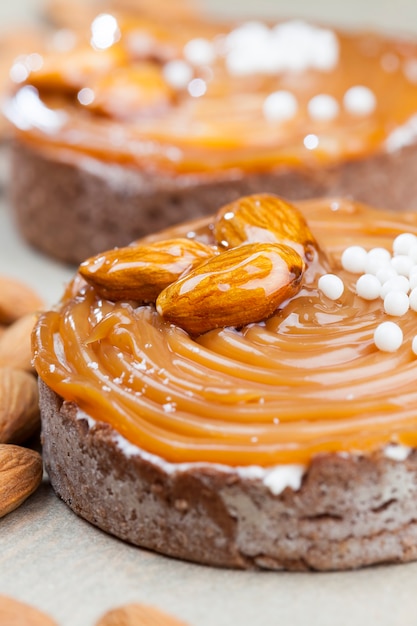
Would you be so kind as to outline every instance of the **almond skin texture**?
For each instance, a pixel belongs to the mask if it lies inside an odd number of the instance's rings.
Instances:
[[[37,317],[33,313],[29,313],[16,321],[7,328],[0,337],[0,367],[7,367],[26,370],[27,371],[33,371],[32,364],[31,339],[31,334]]]
[[[157,311],[164,319],[181,327],[192,335],[198,335],[219,327],[232,326],[236,327],[266,319],[271,316],[282,302],[299,291],[305,266],[303,259],[290,247],[278,244],[245,244],[227,251],[209,260],[181,279],[170,285],[159,296],[156,303]]]
[[[44,613],[29,605],[4,595],[0,595],[0,624],[3,626],[58,626],[56,622]]]
[[[138,604],[129,604],[109,611],[99,619],[95,626],[186,626],[185,622],[181,622],[167,614],[149,606]]]
[[[37,382],[34,376],[26,371],[8,368],[0,368],[0,443],[21,443],[28,439],[40,426],[39,402],[38,387]]]
[[[21,504],[37,489],[41,482],[43,470],[42,459],[39,453],[33,450],[10,444],[0,444],[0,518],[17,508]]]
[[[33,291],[30,287],[19,281],[0,274],[0,324],[10,324],[27,314],[44,308],[44,303],[38,294]]]
[[[191,270],[214,255],[216,251],[211,247],[199,242],[183,238],[155,242],[145,245],[134,245],[122,248],[116,248],[87,260],[80,265],[79,272],[86,281],[93,286],[100,296],[113,301],[124,300],[134,300],[140,303],[147,303],[154,302],[161,291],[185,273]]]
[[[227,248],[232,248],[244,243],[262,242],[279,243],[287,245],[293,248],[307,261],[312,260],[318,245],[304,217],[296,207],[276,196],[267,194],[257,194],[241,198],[225,206],[217,213],[214,228],[214,234],[218,244]]]

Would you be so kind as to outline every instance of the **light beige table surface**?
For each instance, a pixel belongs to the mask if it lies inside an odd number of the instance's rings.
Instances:
[[[46,482],[37,493],[16,511],[0,520],[0,591],[28,602],[48,612],[62,626],[91,626],[106,609],[131,601],[146,602],[157,606],[186,621],[191,626],[305,626],[402,626],[417,625],[417,564],[375,568],[354,572],[331,574],[254,573],[226,571],[179,562],[123,544],[79,519],[56,498]],[[315,17],[328,22],[417,31],[417,0],[353,0],[349,2],[296,0],[289,2],[263,0],[240,2],[212,0],[212,6],[223,13],[248,15],[256,13]],[[15,232],[6,201],[0,204],[0,273],[7,273],[30,281],[51,304],[58,298],[64,284],[72,274],[72,269],[55,264],[27,247]],[[35,0],[0,0],[0,30],[13,22],[31,21],[37,7]],[[7,161],[0,163],[3,179],[7,166]]]

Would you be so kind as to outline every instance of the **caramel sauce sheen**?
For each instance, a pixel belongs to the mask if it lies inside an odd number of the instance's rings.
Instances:
[[[320,260],[308,266],[301,291],[283,304],[270,319],[240,329],[221,328],[193,338],[180,328],[163,321],[152,306],[135,307],[134,302],[112,302],[102,299],[78,277],[69,286],[58,308],[41,315],[33,335],[34,363],[40,377],[65,400],[74,402],[95,420],[108,422],[130,442],[171,462],[212,462],[235,466],[307,463],[316,454],[326,452],[370,452],[392,442],[417,446],[417,418],[416,359],[410,346],[417,327],[417,313],[411,311],[397,320],[404,333],[404,344],[394,353],[380,352],[373,343],[373,331],[386,318],[381,300],[367,301],[355,295],[356,276],[341,269],[340,256],[348,245],[392,248],[393,238],[405,231],[417,233],[417,214],[387,214],[348,201],[324,200],[297,203],[330,262],[325,268]],[[188,236],[210,243],[212,230],[209,220],[204,219],[167,231],[151,239]],[[339,301],[331,301],[317,290],[318,277],[325,271],[333,271],[344,280],[346,290]]]

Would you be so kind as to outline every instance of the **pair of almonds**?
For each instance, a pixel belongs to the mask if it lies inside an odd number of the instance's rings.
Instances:
[[[95,626],[187,626],[183,623],[169,615],[149,606],[138,604],[129,604],[122,607],[111,610],[101,617]],[[10,626],[57,626],[56,622],[46,614],[25,603],[19,601],[9,597],[0,595],[0,624]]]
[[[212,246],[187,238],[173,239],[112,250],[87,260],[79,268],[80,275],[102,296],[110,300],[130,299],[142,304],[155,302],[158,313],[165,319],[180,326],[192,335],[197,335],[222,326],[241,326],[268,318],[282,302],[295,295],[301,287],[305,264],[313,260],[318,247],[304,217],[296,207],[273,195],[260,194],[240,199],[224,207],[218,212],[213,225],[215,242]]]
[[[38,389],[31,362],[31,334],[36,318],[35,312],[43,307],[43,303],[39,296],[28,286],[21,282],[6,276],[0,276],[0,518],[16,508],[37,489],[42,479],[42,460],[39,452],[16,445],[23,443],[38,430],[40,423]]]

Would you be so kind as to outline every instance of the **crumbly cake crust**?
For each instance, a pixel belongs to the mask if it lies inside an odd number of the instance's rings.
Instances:
[[[259,478],[244,477],[233,469],[200,464],[175,470],[173,466],[140,454],[126,454],[118,443],[117,434],[110,426],[81,417],[76,404],[64,402],[40,380],[43,452],[53,488],[74,512],[105,531],[131,543],[170,556],[210,565],[244,569],[303,570],[342,570],[380,563],[405,562],[417,559],[417,451],[413,449],[405,460],[392,460],[380,452],[368,456],[327,454],[315,458],[304,475],[300,489],[286,488],[276,496]]]
[[[78,264],[87,257],[113,247],[126,245],[135,239],[177,223],[211,213],[238,197],[258,192],[275,193],[291,200],[325,196],[349,197],[381,208],[396,210],[417,209],[417,178],[414,173],[417,160],[417,145],[408,146],[390,153],[384,153],[321,169],[291,169],[284,167],[271,172],[246,174],[235,171],[208,177],[181,175],[174,177],[144,175],[140,170],[103,162],[87,157],[81,158],[77,164],[54,160],[36,149],[16,142],[13,149],[10,197],[19,229],[29,243],[51,256],[65,262]]]

